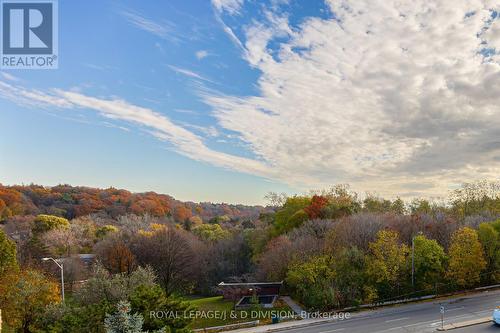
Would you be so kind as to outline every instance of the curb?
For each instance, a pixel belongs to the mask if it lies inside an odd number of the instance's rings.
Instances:
[[[455,329],[460,328],[476,325],[485,323],[492,322],[492,321],[491,317],[483,317],[485,318],[481,318],[462,322],[458,323],[454,323],[445,325],[441,328],[437,328],[438,331],[446,331]]]
[[[326,323],[329,323],[334,322],[339,320],[337,319],[324,319],[326,320],[317,321],[306,323],[298,323],[297,325],[293,325],[281,327],[270,327],[264,331],[262,331],[262,333],[273,332],[278,332],[280,331],[294,329],[308,327],[319,325]],[[224,331],[220,333],[227,333],[238,332],[238,330],[234,330],[232,331]],[[268,326],[266,325],[262,325],[264,326],[259,326],[261,327]]]

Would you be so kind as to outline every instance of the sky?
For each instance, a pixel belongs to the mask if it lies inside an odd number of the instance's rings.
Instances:
[[[441,197],[462,183],[481,179],[500,180],[500,0],[439,1],[429,0],[192,0],[152,1],[59,0],[59,68],[55,70],[1,70],[0,75],[0,184],[65,184],[123,188],[138,192],[151,190],[172,195],[181,200],[263,204],[268,191],[294,193],[327,188],[336,184],[349,184],[353,190],[392,198]]]

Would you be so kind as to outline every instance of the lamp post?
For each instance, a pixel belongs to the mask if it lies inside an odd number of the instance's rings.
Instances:
[[[423,234],[420,230],[417,235],[412,237],[412,276],[411,274],[412,282],[412,287],[414,290],[415,286],[415,280],[414,276],[415,272],[415,262],[414,257],[415,245],[414,241],[416,236],[422,235]]]
[[[64,274],[63,263],[59,264],[54,258],[48,257],[44,257],[46,258],[42,258],[42,261],[47,261],[51,260],[52,261],[60,268],[61,272],[61,285],[62,299],[63,304],[65,300],[64,283]]]

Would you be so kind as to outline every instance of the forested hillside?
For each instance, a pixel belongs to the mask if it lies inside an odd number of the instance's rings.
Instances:
[[[39,333],[48,327],[50,332],[99,332],[103,330],[105,314],[116,310],[119,301],[128,301],[135,313],[146,314],[155,303],[173,310],[190,308],[180,297],[218,294],[217,284],[222,281],[285,281],[284,290],[309,309],[328,310],[407,297],[461,290],[500,282],[500,183],[484,181],[463,186],[451,192],[448,198],[437,202],[421,199],[406,202],[398,198],[390,200],[371,195],[361,196],[344,186],[336,186],[328,190],[293,196],[269,194],[269,208],[219,204],[199,204],[179,202],[168,196],[152,193],[134,194],[124,190],[109,189],[105,190],[66,186],[47,188],[39,186],[0,187],[0,211],[2,215],[0,234],[0,304],[11,328],[26,324]],[[58,305],[57,268],[40,260],[48,256],[64,260],[65,280],[73,301],[65,306]],[[37,314],[25,313],[16,307],[21,297],[16,288],[23,282],[28,285],[34,281],[45,287],[26,290],[23,296]],[[150,330],[178,325],[179,329],[191,325],[188,319],[175,323],[166,319],[147,323]],[[97,258],[93,267],[85,267],[78,255],[83,253],[93,253]]]
[[[174,221],[183,223],[187,219],[193,218],[208,221],[213,218],[220,218],[227,220],[240,220],[257,218],[261,212],[268,211],[264,207],[258,206],[234,205],[221,203],[217,204],[207,202],[197,203],[179,201],[168,195],[153,192],[137,193],[132,193],[126,190],[113,188],[103,189],[84,187],[76,187],[68,185],[60,185],[52,187],[46,187],[38,185],[16,186],[4,186],[0,185],[0,221],[16,215],[28,215],[49,214],[71,219],[87,215],[92,215],[97,217],[115,219],[126,214],[143,215],[149,215],[155,217],[171,217]]]

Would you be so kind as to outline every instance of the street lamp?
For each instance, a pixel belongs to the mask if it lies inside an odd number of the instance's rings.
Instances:
[[[56,260],[50,257],[46,257],[41,259],[43,260],[41,261],[47,261],[51,260],[52,261],[60,268],[61,272],[61,283],[62,299],[63,304],[65,300],[64,283],[64,274],[63,263],[59,264]]]
[[[417,235],[412,237],[412,276],[411,274],[412,280],[412,287],[414,290],[415,286],[415,281],[414,276],[415,272],[414,257],[415,245],[414,241],[416,236],[422,235],[423,234],[421,231],[417,233]]]

